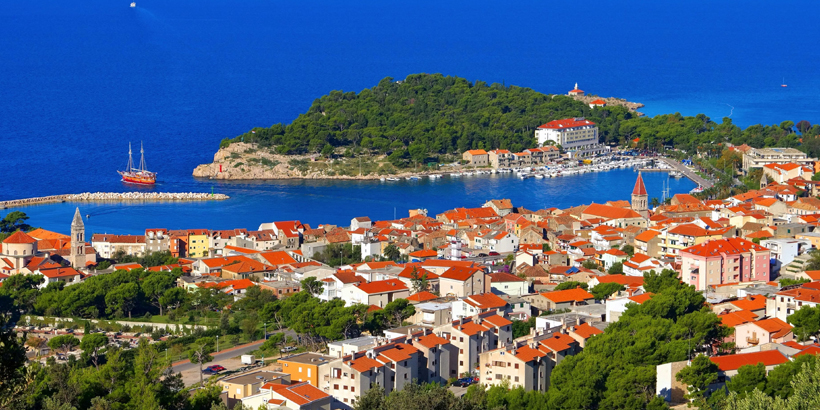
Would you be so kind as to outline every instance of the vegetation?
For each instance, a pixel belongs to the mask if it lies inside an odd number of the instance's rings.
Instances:
[[[358,245],[353,245],[350,243],[346,243],[342,244],[330,244],[321,252],[314,254],[313,258],[331,266],[338,266],[361,262],[361,247]]]
[[[590,293],[594,296],[596,300],[604,300],[608,299],[611,295],[626,289],[623,285],[613,282],[609,282],[607,283],[600,283],[589,290]]]
[[[569,281],[558,284],[553,290],[557,291],[569,289],[581,288],[585,290],[588,288],[588,284],[582,282],[574,281]]]
[[[607,273],[610,274],[624,274],[623,269],[623,263],[621,262],[616,262],[612,264],[612,266],[608,269]]]

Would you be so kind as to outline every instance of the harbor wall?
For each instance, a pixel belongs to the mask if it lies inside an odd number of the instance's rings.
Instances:
[[[98,192],[92,193],[88,193],[56,195],[4,201],[0,201],[0,209],[6,209],[27,206],[53,203],[70,202],[142,202],[165,201],[193,201],[224,200],[229,199],[229,196],[222,194],[218,194],[187,192],[180,193],[160,192],[123,192],[125,193]]]

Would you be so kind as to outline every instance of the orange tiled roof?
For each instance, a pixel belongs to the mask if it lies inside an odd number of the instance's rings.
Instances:
[[[9,244],[31,244],[37,242],[36,239],[21,231],[17,231],[5,239],[2,243]]]
[[[720,370],[725,372],[727,371],[736,370],[745,365],[755,365],[762,362],[766,366],[778,365],[784,363],[789,360],[784,355],[777,350],[769,350],[760,352],[744,353],[722,356],[711,357],[710,359],[713,363],[717,364]]]
[[[765,309],[766,307],[766,303],[767,297],[760,295],[752,295],[743,299],[739,299],[734,301],[728,302],[731,304],[742,310],[747,310],[751,311]]]
[[[368,371],[374,368],[378,368],[384,365],[380,362],[375,360],[367,357],[363,356],[349,362],[350,367],[355,370],[361,373]]]
[[[737,326],[741,324],[748,323],[754,321],[758,316],[754,313],[750,311],[746,310],[738,310],[740,311],[729,312],[723,313],[718,316],[724,326],[729,327],[733,327]]]
[[[597,335],[604,332],[599,329],[594,327],[585,322],[579,326],[575,326],[573,332],[586,340],[592,336]]]
[[[568,289],[564,290],[541,293],[541,295],[555,303],[563,303],[573,301],[578,302],[593,299],[595,298],[592,294],[581,288],[577,288],[573,289]]]
[[[771,334],[772,334],[771,338],[780,338],[786,335],[792,331],[792,326],[778,318],[774,317],[753,322],[753,324]]]
[[[411,295],[407,298],[405,298],[409,301],[413,301],[422,302],[429,300],[437,299],[439,297],[427,291],[422,291]]]
[[[418,339],[418,343],[427,348],[431,349],[437,346],[448,344],[449,342],[448,340],[431,333],[424,336],[420,336]]]
[[[446,279],[450,279],[460,281],[465,281],[481,270],[482,269],[470,267],[462,267],[454,266],[449,269],[443,273],[440,277]]]
[[[480,309],[489,309],[503,307],[507,305],[506,301],[498,296],[492,293],[486,293],[482,294],[478,294],[467,297],[464,301],[469,304]]]
[[[405,291],[409,290],[402,280],[394,279],[387,279],[385,280],[358,284],[356,287],[368,294],[376,294],[392,292]]]

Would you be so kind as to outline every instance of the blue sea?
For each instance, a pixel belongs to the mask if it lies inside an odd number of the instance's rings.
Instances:
[[[529,87],[545,93],[564,93],[575,85],[591,93],[645,103],[647,115],[674,112],[691,115],[702,112],[715,119],[730,116],[739,126],[819,119],[820,78],[817,74],[820,1],[700,1],[676,4],[651,1],[420,1],[396,3],[377,1],[197,0],[138,0],[136,9],[126,0],[88,0],[81,2],[6,0],[0,10],[0,200],[89,191],[128,191],[114,171],[125,166],[128,142],[145,143],[147,166],[159,172],[158,191],[217,191],[233,196],[229,202],[205,204],[85,205],[91,231],[141,232],[146,227],[212,228],[255,227],[261,222],[286,219],[343,224],[357,214],[386,219],[416,206],[437,212],[457,206],[477,206],[487,199],[503,196],[531,209],[627,198],[635,176],[630,170],[550,180],[506,180],[502,177],[384,185],[377,182],[329,182],[215,183],[191,178],[195,165],[211,161],[220,140],[259,126],[291,121],[316,98],[334,89],[361,91],[388,76],[400,79],[411,73],[428,72]],[[24,208],[34,225],[65,231],[74,205],[50,205]],[[651,196],[661,196],[662,175],[647,175]],[[672,180],[669,193],[689,191],[691,182]]]

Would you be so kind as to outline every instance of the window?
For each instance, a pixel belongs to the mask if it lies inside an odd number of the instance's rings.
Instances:
[[[391,382],[394,382],[395,380],[395,376],[391,376]]]
[[[459,364],[461,366],[463,366],[464,362],[462,361],[460,361]]]
[[[348,390],[348,386],[346,385],[344,386],[343,387],[344,390]]]
[[[404,375],[404,378],[405,380],[408,379],[408,376],[406,372]]]
[[[311,368],[308,368],[307,371],[307,376],[310,377],[311,377]]]
[[[519,365],[517,362],[514,366],[515,369],[519,369]]]
[[[519,376],[515,376],[514,379],[515,382],[518,382],[519,380]]]
[[[334,390],[338,390],[339,386],[338,384],[334,384]]]
[[[355,380],[355,373],[351,373],[350,379],[351,378],[353,380]],[[346,373],[345,374],[346,376]]]
[[[351,392],[355,392],[355,387],[351,387],[350,391],[351,389]]]
[[[460,349],[460,354],[463,354],[464,353],[464,349]]]
[[[347,400],[349,399],[345,398],[342,400],[346,403],[349,401]]]

